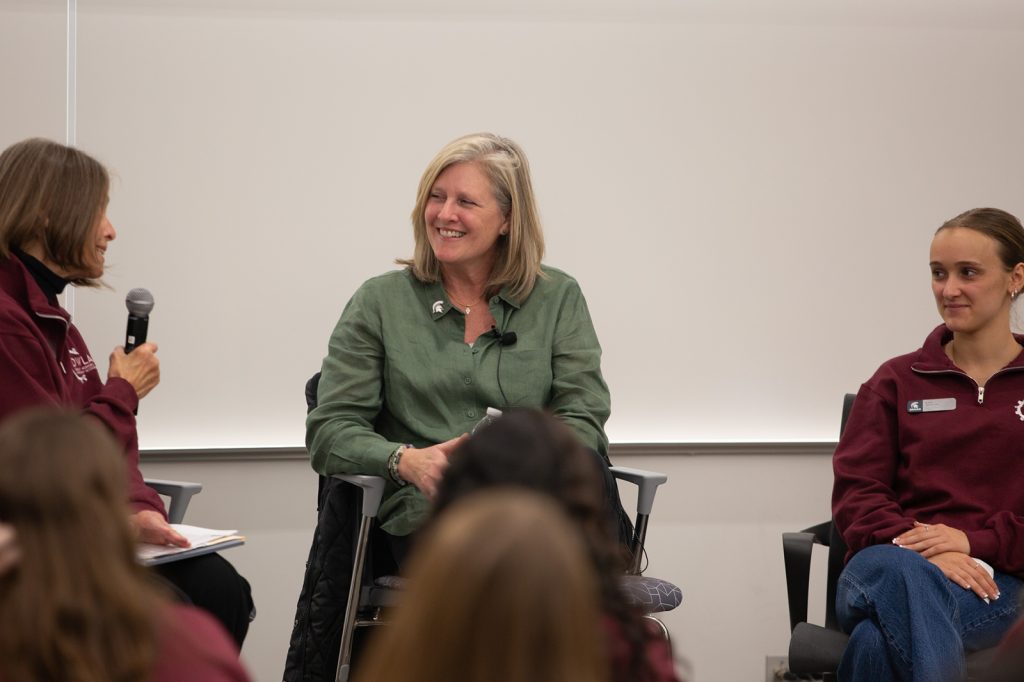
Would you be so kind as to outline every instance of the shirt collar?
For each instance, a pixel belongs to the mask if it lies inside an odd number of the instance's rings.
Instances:
[[[925,372],[950,370],[959,371],[958,367],[947,357],[944,346],[953,339],[953,332],[944,324],[940,324],[929,334],[912,365],[912,369]],[[1024,349],[1014,360],[1009,363],[1006,367],[1024,366]],[[1024,348],[1024,335],[1014,334],[1016,341]]]
[[[504,302],[516,309],[521,308],[522,301],[512,296],[509,287],[506,285],[501,289],[497,295]]]

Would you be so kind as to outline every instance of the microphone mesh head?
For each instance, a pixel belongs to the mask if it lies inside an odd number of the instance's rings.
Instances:
[[[125,303],[129,313],[135,316],[145,316],[149,314],[154,306],[154,300],[152,295],[146,288],[134,288],[128,292]]]

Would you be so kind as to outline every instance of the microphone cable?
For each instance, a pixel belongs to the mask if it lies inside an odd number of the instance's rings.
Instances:
[[[491,329],[491,335],[496,338],[499,347],[496,371],[496,379],[503,403],[503,409],[507,409],[510,405],[501,382],[500,368],[503,348],[507,345],[514,345],[517,341],[517,335],[513,332],[500,333],[494,324]],[[505,325],[507,329],[508,318]],[[511,318],[511,310],[508,317]]]

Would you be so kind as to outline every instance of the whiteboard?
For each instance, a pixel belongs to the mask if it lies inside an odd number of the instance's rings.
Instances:
[[[78,142],[115,172],[109,215],[120,234],[108,253],[108,290],[77,290],[74,315],[99,362],[125,335],[124,295],[132,287],[147,286],[156,298],[149,336],[160,344],[163,380],[139,410],[143,448],[273,447],[299,445],[304,437],[303,383],[318,368],[340,310],[358,285],[412,252],[410,213],[421,170],[444,143],[468,131],[491,130],[518,140],[530,158],[548,245],[546,261],[580,280],[602,343],[614,410],[607,429],[612,442],[785,442],[835,439],[840,395],[853,390],[886,358],[915,349],[939,320],[928,286],[927,248],[935,227],[966,208],[991,204],[1024,216],[1021,112],[1024,108],[1024,18],[1008,3],[982,3],[958,14],[953,2],[928,3],[934,13],[914,14],[914,3],[781,3],[777,21],[755,3],[639,3],[632,12],[616,2],[487,4],[440,2],[432,14],[401,3],[257,2],[81,2],[78,21]],[[27,134],[2,130],[4,145]]]

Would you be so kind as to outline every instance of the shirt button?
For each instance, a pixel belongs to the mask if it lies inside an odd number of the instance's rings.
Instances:
[[[464,377],[464,382],[466,385],[470,385],[472,383],[472,379],[471,378],[467,376],[468,377]]]
[[[476,415],[475,411],[471,409],[470,409],[466,411],[466,416],[470,418],[474,418]]]

